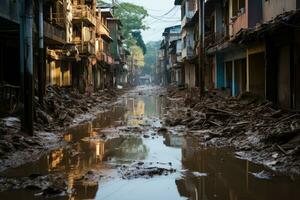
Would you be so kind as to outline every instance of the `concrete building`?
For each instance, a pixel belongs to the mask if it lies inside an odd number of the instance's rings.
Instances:
[[[110,81],[110,71],[113,64],[113,59],[111,55],[111,44],[113,40],[110,35],[110,32],[108,28],[108,19],[112,18],[113,16],[111,11],[98,8],[97,17],[96,43],[95,47],[96,51],[97,65],[95,65],[94,70],[94,85],[96,90],[98,89],[102,89],[107,88],[111,85],[109,83]]]
[[[197,56],[196,56],[194,51],[196,43],[195,41],[195,37],[198,32],[199,31],[195,32],[195,26],[193,18],[196,19],[196,14],[199,7],[198,2],[199,1],[193,0],[175,0],[175,5],[180,6],[181,8],[181,27],[182,55],[182,59],[184,70],[184,78],[185,84],[190,88],[195,87],[200,84],[199,83],[199,66]]]
[[[177,81],[182,80],[182,77],[178,77],[183,74],[181,69],[181,46],[180,48],[181,40],[181,36],[180,32],[181,28],[180,24],[175,26],[167,27],[162,34],[164,38],[162,41],[160,48],[161,54],[160,56],[161,60],[160,67],[162,71],[162,82],[165,86],[171,83],[176,83],[176,75],[177,77]],[[178,84],[180,84],[179,81]]]
[[[248,90],[265,98],[272,101],[279,106],[286,109],[300,109],[300,100],[299,77],[300,79],[299,60],[300,54],[298,50],[299,44],[299,32],[297,28],[300,24],[299,11],[299,1],[293,0],[287,0],[289,1],[279,2],[265,1],[262,5],[262,22],[255,27],[246,29],[240,32],[234,42],[247,47],[247,52]]]

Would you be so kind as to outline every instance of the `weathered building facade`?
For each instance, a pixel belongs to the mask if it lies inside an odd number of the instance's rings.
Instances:
[[[161,80],[162,78],[161,83],[165,85],[173,83],[176,84],[182,84],[183,78],[183,69],[181,63],[181,36],[180,32],[182,26],[178,25],[177,26],[167,27],[162,34],[164,38],[161,43],[160,49],[160,53],[159,58],[160,58],[159,67],[162,73]]]
[[[198,73],[199,75],[199,65],[197,57],[194,50],[196,45],[196,38],[195,38],[198,31],[195,32],[195,26],[194,28],[195,23],[196,15],[199,5],[198,6],[198,1],[194,0],[175,0],[175,5],[181,6],[181,30],[182,52],[182,59],[184,70],[184,80],[186,85],[191,88],[192,87],[196,87],[199,82],[198,77],[199,79]]]
[[[38,96],[40,105],[43,105],[43,98],[46,93],[46,87],[49,85],[61,87],[72,87],[83,93],[87,92],[90,93],[98,90],[115,86],[116,73],[110,73],[116,68],[112,68],[116,63],[112,56],[113,42],[112,34],[121,34],[119,29],[112,33],[108,27],[108,21],[113,18],[112,12],[104,10],[98,5],[96,0],[24,0],[8,1],[4,0],[0,6],[0,84],[3,97],[10,96],[11,98],[7,100],[8,104],[15,104],[10,102],[12,98],[17,102],[21,99],[21,104],[24,105],[26,116],[26,121],[31,124],[31,133],[34,113],[33,105],[34,96]],[[120,61],[124,66],[127,54],[122,54],[123,58]],[[122,46],[122,40],[118,39],[118,45]]]
[[[180,5],[182,9],[182,56],[185,69],[185,83],[190,87],[201,86],[207,91],[218,89],[225,89],[233,96],[237,96],[245,92],[251,92],[261,97],[270,100],[281,107],[289,109],[299,109],[299,74],[298,29],[299,20],[298,15],[300,2],[296,0],[279,1],[247,0],[221,0],[193,1],[175,0],[175,5]],[[197,71],[197,65],[201,65],[201,62],[204,62],[202,70]],[[193,63],[193,56],[197,57]],[[190,67],[190,63],[195,64]]]

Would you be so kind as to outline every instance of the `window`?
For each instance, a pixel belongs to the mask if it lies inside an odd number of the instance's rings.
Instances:
[[[232,14],[233,16],[237,16],[237,15],[245,13],[245,10],[246,4],[245,0],[232,0]]]

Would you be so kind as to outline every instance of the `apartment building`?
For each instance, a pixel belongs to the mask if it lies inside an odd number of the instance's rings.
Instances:
[[[164,62],[162,62],[162,68],[164,71],[164,82],[165,84],[169,84],[171,83],[177,85],[184,84],[182,83],[183,79],[183,69],[181,63],[181,28],[180,24],[175,26],[167,27],[162,34],[164,38],[162,43],[161,48],[164,52],[164,56],[163,58]]]
[[[111,81],[111,83],[115,86],[125,84],[123,81],[125,81],[125,79],[127,71],[128,70],[123,67],[127,64],[126,58],[128,55],[128,51],[125,51],[124,47],[123,46],[123,42],[124,38],[121,33],[122,26],[123,26],[120,20],[115,18],[110,18],[108,21],[108,27],[110,31],[113,42],[111,47],[113,51],[111,51],[114,63],[112,68],[111,70],[111,74],[113,74]]]
[[[262,1],[262,17],[261,22],[254,27],[243,30],[238,34],[235,41],[237,44],[246,46],[247,50],[247,70],[248,90],[252,92],[260,95],[280,106],[287,109],[300,109],[300,85],[299,81],[300,75],[299,50],[299,26],[300,22],[299,13],[299,1],[293,0],[289,0],[285,1]]]
[[[199,32],[195,28],[195,22],[197,19],[197,10],[199,9],[198,0],[175,0],[174,4],[181,7],[181,32],[182,50],[181,55],[182,53],[182,59],[184,70],[184,77],[185,83],[189,88],[199,86],[199,63],[197,57],[194,50],[196,45],[196,34]]]
[[[216,0],[196,1],[196,3],[192,0],[175,0],[175,5],[180,5],[182,12],[182,56],[185,69],[185,83],[191,87],[195,87],[201,78],[197,70],[197,59],[204,62],[203,77],[203,86],[206,91],[217,89],[225,89],[233,96],[237,96],[248,91],[267,99],[284,108],[291,109],[299,109],[300,105],[299,72],[299,54],[298,50],[299,42],[298,24],[299,24],[298,11],[300,3],[299,0],[288,0],[284,1],[270,0]],[[201,53],[201,37],[203,37],[204,54]],[[204,27],[200,28],[203,19]],[[200,6],[198,2],[202,2]]]
[[[108,88],[110,84],[109,85],[110,75],[109,71],[113,63],[113,59],[111,55],[111,44],[113,41],[112,37],[110,36],[110,32],[108,28],[108,19],[113,17],[112,12],[110,9],[105,10],[99,9],[98,8],[97,15],[97,19],[96,40],[96,49],[97,65],[95,65],[94,70],[94,86],[96,90],[101,89]]]

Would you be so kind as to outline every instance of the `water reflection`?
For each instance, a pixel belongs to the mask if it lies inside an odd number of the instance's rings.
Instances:
[[[260,180],[251,175],[250,172],[261,172],[265,168],[234,158],[231,149],[200,149],[196,139],[167,134],[162,137],[151,138],[135,137],[120,137],[108,140],[95,139],[91,140],[81,140],[84,138],[107,134],[103,129],[110,130],[117,126],[127,125],[131,126],[146,125],[150,119],[152,126],[156,118],[162,118],[167,99],[155,96],[139,96],[135,98],[124,98],[123,106],[113,106],[110,111],[98,115],[96,120],[70,129],[64,136],[64,140],[71,145],[66,148],[59,148],[44,156],[34,163],[27,164],[19,168],[6,171],[5,176],[14,177],[18,176],[22,177],[37,174],[43,175],[55,173],[61,173],[66,174],[68,191],[74,190],[77,192],[67,197],[60,197],[54,199],[120,199],[124,200],[141,199],[149,200],[158,199],[172,199],[211,200],[215,199],[224,200],[280,200],[284,199],[295,200],[300,196],[299,181],[292,181],[285,177],[280,177],[269,180]],[[78,181],[89,171],[95,171],[112,176],[115,171],[115,165],[125,164],[142,159],[147,162],[171,163],[173,168],[177,168],[177,173],[167,176],[156,177],[152,179],[121,180],[117,178],[107,181],[100,179],[99,183],[83,182]],[[26,190],[0,192],[0,199],[44,199],[34,196],[34,192]],[[208,176],[202,176],[205,172]]]
[[[299,181],[292,181],[286,177],[277,177],[272,180],[260,180],[251,175],[251,172],[259,172],[266,169],[264,167],[256,165],[246,161],[235,158],[230,149],[208,149],[190,148],[194,146],[195,142],[192,138],[187,138],[182,147],[182,167],[187,170],[181,179],[176,180],[176,184],[180,195],[195,200],[209,200],[213,199],[232,200],[280,200],[285,199],[294,200],[299,199],[300,192],[297,188],[299,187],[300,183]],[[209,176],[197,176],[194,172],[207,173]]]

